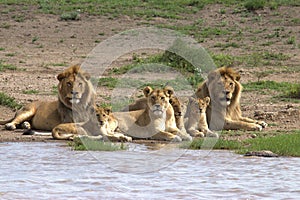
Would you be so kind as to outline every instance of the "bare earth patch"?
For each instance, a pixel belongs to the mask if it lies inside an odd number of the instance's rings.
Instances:
[[[286,44],[287,39],[284,35],[289,33],[300,34],[298,25],[293,24],[291,19],[300,19],[299,7],[280,7],[277,15],[267,9],[251,13],[251,17],[246,17],[235,13],[229,7],[224,15],[220,13],[220,4],[207,7],[199,13],[187,16],[187,19],[181,19],[177,21],[171,20],[154,18],[148,22],[143,19],[131,18],[126,16],[114,19],[110,19],[103,16],[91,16],[82,14],[79,21],[60,21],[59,16],[36,13],[34,7],[31,12],[18,9],[0,16],[0,62],[17,66],[17,70],[10,70],[0,71],[0,91],[16,99],[17,103],[24,104],[36,100],[53,100],[57,98],[55,91],[58,82],[55,76],[69,65],[83,62],[85,58],[99,43],[112,36],[123,31],[140,27],[140,24],[146,23],[150,25],[165,24],[176,26],[176,24],[185,25],[193,24],[195,20],[201,19],[206,27],[233,28],[231,36],[214,36],[203,39],[201,45],[214,54],[229,54],[238,57],[244,57],[254,53],[271,52],[271,53],[288,55],[288,59],[283,59],[278,63],[271,61],[259,66],[240,65],[239,61],[235,59],[233,66],[242,73],[242,83],[257,81],[257,71],[273,71],[262,80],[272,80],[278,82],[284,82],[299,83],[300,71],[300,59],[299,38],[295,38],[299,47]],[[254,93],[244,92],[242,98],[242,108],[244,115],[253,118],[264,120],[271,125],[265,129],[266,134],[276,131],[288,131],[300,128],[300,120],[299,103],[292,102],[274,101],[272,93],[262,94],[258,91]],[[2,125],[0,133],[0,142],[7,141],[51,141],[51,138],[27,136],[22,136],[22,130],[14,131],[6,131]],[[106,101],[112,91],[104,87],[97,87],[98,102]],[[0,120],[12,118],[15,111],[0,105]],[[132,62],[132,55],[125,55],[113,63],[114,68]],[[22,12],[25,17],[24,21],[18,22],[11,17]],[[229,47],[224,49],[221,45],[230,42],[239,44],[239,47]],[[156,51],[151,52],[145,50],[144,56]],[[277,36],[272,37],[272,34],[280,34]],[[0,5],[0,10],[5,6]]]

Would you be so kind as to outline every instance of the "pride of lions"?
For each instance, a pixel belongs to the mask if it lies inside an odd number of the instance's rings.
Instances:
[[[6,121],[1,121],[0,124],[5,126],[6,129],[11,130],[21,127],[30,130],[39,130],[51,132],[54,139],[71,140],[75,137],[86,136],[100,138],[104,140],[129,142],[133,139],[148,139],[178,142],[185,140],[192,140],[193,137],[218,137],[217,130],[235,130],[239,129],[248,130],[261,130],[267,126],[265,122],[255,120],[242,116],[240,105],[242,86],[239,81],[241,76],[231,68],[227,67],[219,68],[210,72],[207,79],[199,86],[194,95],[189,98],[185,114],[183,113],[182,106],[172,87],[168,86],[161,88],[152,88],[148,86],[143,89],[144,97],[129,105],[123,110],[119,112],[113,112],[108,108],[104,108],[97,106],[95,101],[96,93],[91,82],[90,74],[81,69],[79,65],[74,65],[65,70],[57,76],[58,82],[58,99],[52,102],[40,101],[36,101],[24,106],[21,110],[17,111],[14,117]]]

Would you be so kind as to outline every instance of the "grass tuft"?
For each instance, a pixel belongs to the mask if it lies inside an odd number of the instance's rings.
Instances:
[[[236,153],[243,154],[249,151],[260,151],[267,150],[272,152],[281,156],[291,156],[300,157],[300,130],[296,130],[289,133],[281,133],[274,136],[262,135],[256,138],[253,138],[242,141],[237,141],[220,139],[216,142],[214,138],[208,138],[204,139],[202,138],[198,139],[194,139],[191,143],[185,143],[182,147],[196,150],[199,149],[204,149],[204,142],[209,143],[210,141],[212,145],[216,144],[211,148],[216,149],[234,150]]]
[[[15,101],[15,99],[2,92],[0,92],[0,105],[10,107],[8,108],[16,109],[20,109],[22,106]]]
[[[127,146],[122,143],[120,145],[119,143],[105,142],[101,140],[96,139],[92,139],[87,137],[78,138],[78,137],[68,144],[75,150],[82,151],[115,151],[126,150],[127,148]]]

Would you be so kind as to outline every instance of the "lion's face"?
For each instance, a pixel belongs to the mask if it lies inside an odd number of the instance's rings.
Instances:
[[[179,117],[183,116],[182,115],[182,107],[180,102],[178,98],[174,96],[172,96],[169,100],[169,101],[172,106],[174,110],[174,114],[176,118]]]
[[[210,97],[200,98],[194,99],[196,98],[191,97],[190,100],[190,111],[196,113],[200,113],[204,114],[205,113],[208,106],[210,102]]]
[[[208,88],[210,95],[212,101],[217,102],[224,106],[228,106],[230,105],[235,91],[236,83],[235,81],[238,81],[239,77],[238,75],[238,78],[235,76],[231,74],[225,74],[227,73],[222,74],[218,73],[210,73],[208,79]]]
[[[111,112],[111,110],[112,109],[108,108],[97,107],[95,111],[96,112],[96,116],[100,126],[104,126],[104,125],[108,124],[109,116]]]
[[[58,87],[59,99],[68,107],[72,107],[72,105],[76,105],[82,103],[86,103],[87,99],[86,99],[90,94],[92,88],[89,84],[89,80],[90,78],[89,74],[84,72],[80,70],[80,67],[76,65],[76,66],[71,67],[62,73],[58,75],[59,84]]]
[[[144,90],[143,92],[147,99],[147,106],[149,107],[150,111],[154,113],[156,115],[161,115],[166,112],[167,108],[170,106],[169,99],[172,95],[174,92],[172,88],[168,87],[169,88],[159,89],[152,89],[151,87],[147,86]]]

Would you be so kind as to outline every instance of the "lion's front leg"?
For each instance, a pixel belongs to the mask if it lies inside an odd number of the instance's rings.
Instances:
[[[241,129],[251,131],[260,131],[262,130],[262,126],[258,124],[255,123],[251,123],[243,121],[239,121],[235,120],[225,119],[224,129],[227,130],[237,130]]]
[[[159,131],[159,132],[152,136],[151,138],[157,140],[162,140],[169,141],[180,142],[183,140],[178,136],[169,132],[163,131]]]
[[[108,141],[115,142],[132,142],[132,138],[121,133],[115,132],[114,133],[110,133],[105,135],[103,135],[103,139]]]
[[[254,123],[259,125],[263,128],[265,128],[269,125],[265,122],[263,121],[254,120],[250,118],[244,117],[240,117],[240,120],[245,122]]]
[[[185,129],[180,130],[177,128],[169,128],[167,131],[178,136],[183,140],[190,141],[192,140],[192,138],[185,130]]]
[[[86,131],[79,125],[81,124],[71,123],[67,123],[63,124],[60,124],[54,128],[53,128],[52,132],[52,136],[54,139],[63,140],[72,140],[75,136],[82,135],[88,135]]]
[[[34,104],[30,104],[24,107],[16,113],[16,115],[14,119],[10,122],[4,125],[7,130],[14,130],[18,127],[16,126],[19,125],[26,121],[28,121],[35,115],[36,111],[36,106],[35,108]],[[21,126],[23,126],[22,124]]]
[[[191,128],[186,131],[193,137],[204,137],[205,136],[203,132],[200,131],[193,128]]]

